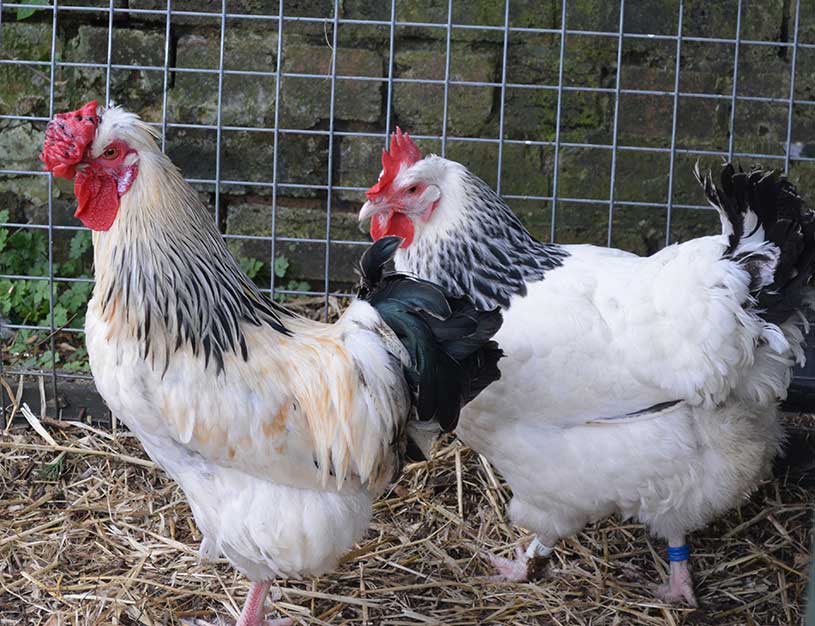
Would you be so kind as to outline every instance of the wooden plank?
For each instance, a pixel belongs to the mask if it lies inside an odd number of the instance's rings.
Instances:
[[[89,380],[60,380],[58,388],[58,410],[52,398],[48,397],[46,407],[46,415],[68,420],[90,421],[95,424],[110,425],[110,412],[103,400],[96,390],[94,383]],[[41,395],[39,382],[36,377],[26,377],[23,386],[22,402],[27,403],[35,415],[41,415]],[[18,377],[6,377],[6,381],[15,393],[18,387]],[[3,403],[8,411],[10,405],[6,392],[2,390]],[[14,420],[14,424],[26,422],[21,415],[17,415]],[[50,384],[46,382],[46,394],[50,397]]]

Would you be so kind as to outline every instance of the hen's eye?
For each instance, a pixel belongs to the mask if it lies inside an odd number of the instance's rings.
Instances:
[[[117,157],[119,153],[118,147],[110,146],[104,150],[102,154],[103,158],[108,159],[113,159]]]
[[[417,189],[417,186],[414,185],[408,189],[408,193],[412,193],[410,194],[416,193]]]

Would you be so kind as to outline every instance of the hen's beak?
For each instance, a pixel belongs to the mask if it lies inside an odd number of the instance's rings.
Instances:
[[[362,207],[359,213],[358,218],[359,221],[363,221],[370,218],[375,215],[381,213],[391,210],[393,208],[386,201],[372,200],[368,200]]]

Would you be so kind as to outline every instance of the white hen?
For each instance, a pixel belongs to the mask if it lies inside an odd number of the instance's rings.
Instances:
[[[370,217],[373,238],[396,233],[405,240],[396,257],[396,269],[439,282],[454,293],[470,293],[482,307],[503,306],[506,321],[497,338],[508,355],[502,365],[503,379],[465,409],[456,431],[464,442],[486,456],[504,476],[515,493],[508,511],[513,521],[538,533],[535,542],[515,561],[493,558],[500,572],[509,579],[526,580],[536,556],[547,556],[560,538],[574,534],[591,521],[616,513],[643,521],[652,532],[668,541],[672,575],[659,594],[664,600],[696,602],[689,572],[686,535],[735,505],[765,476],[784,436],[776,414],[778,399],[785,396],[793,363],[802,361],[802,292],[812,274],[815,257],[815,227],[812,213],[803,211],[794,187],[774,174],[723,169],[721,190],[705,179],[705,192],[722,217],[723,233],[668,247],[648,258],[596,246],[542,244],[534,239],[502,200],[489,187],[460,164],[433,155],[423,158],[407,136],[396,132],[379,181],[370,191],[359,218]]]

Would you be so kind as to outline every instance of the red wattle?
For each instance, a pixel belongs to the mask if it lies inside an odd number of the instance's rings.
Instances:
[[[410,218],[403,213],[391,210],[387,214],[383,213],[375,215],[371,218],[370,232],[372,239],[376,241],[386,236],[392,235],[401,237],[403,241],[400,247],[405,248],[411,244],[414,236],[414,227]]]
[[[387,235],[387,227],[394,212],[390,211],[387,213],[380,213],[376,214],[371,218],[370,227],[370,233],[373,240],[376,241]]]
[[[101,170],[91,167],[87,167],[76,175],[74,191],[78,201],[78,207],[74,215],[79,219],[89,228],[95,231],[106,231],[111,227],[116,217],[119,206],[119,197],[116,181],[111,175]]]

